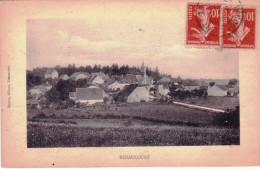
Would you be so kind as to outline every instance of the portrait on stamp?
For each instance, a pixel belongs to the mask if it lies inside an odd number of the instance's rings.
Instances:
[[[220,28],[220,11],[221,7],[220,5],[198,4],[200,3],[196,4],[188,4],[187,7],[187,26],[186,41],[186,45],[219,45],[219,41],[220,35],[219,36]]]
[[[255,9],[253,8],[227,8],[227,7],[223,9],[223,47],[226,48],[255,48],[255,26],[256,18]]]

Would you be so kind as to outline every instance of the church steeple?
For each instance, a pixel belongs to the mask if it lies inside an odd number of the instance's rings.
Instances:
[[[159,70],[157,65],[155,71],[157,73],[159,73]]]
[[[141,72],[145,72],[146,70],[146,68],[144,64],[144,61],[142,61],[141,70]]]
[[[146,77],[147,76],[146,72],[146,68],[144,68],[144,75],[142,76]]]

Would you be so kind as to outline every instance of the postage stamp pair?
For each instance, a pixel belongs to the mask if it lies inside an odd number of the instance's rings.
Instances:
[[[187,4],[187,24],[186,41],[186,45],[212,46],[220,46],[223,48],[255,48],[255,34],[256,16],[256,12],[254,8],[232,7],[222,7],[221,5],[207,4]]]

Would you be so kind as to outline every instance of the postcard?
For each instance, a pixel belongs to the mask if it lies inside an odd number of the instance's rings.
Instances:
[[[6,1],[0,2],[1,96],[2,167],[128,167],[211,166],[260,166],[260,132],[260,111],[259,102],[260,98],[259,75],[260,54],[259,43],[259,2],[255,0],[218,0],[214,1],[194,0],[161,1],[157,0],[147,1],[88,0],[90,1]]]

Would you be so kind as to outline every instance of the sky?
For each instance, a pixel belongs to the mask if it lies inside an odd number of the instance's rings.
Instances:
[[[45,66],[50,67],[58,65],[62,66],[66,66],[73,63],[77,66],[82,66],[98,64],[104,66],[116,63],[120,65],[140,66],[143,60],[146,66],[153,68],[158,67],[160,71],[165,73],[170,74],[174,77],[180,76],[186,78],[238,78],[238,51],[230,49],[209,49],[185,47],[185,28],[186,23],[185,18],[185,8],[180,4],[179,11],[169,7],[165,3],[160,6],[148,6],[128,8],[118,11],[109,7],[102,7],[105,9],[96,12],[96,15],[91,15],[85,18],[59,19],[35,19],[27,20],[27,69],[31,69]],[[177,8],[178,10],[178,4],[175,4]]]

